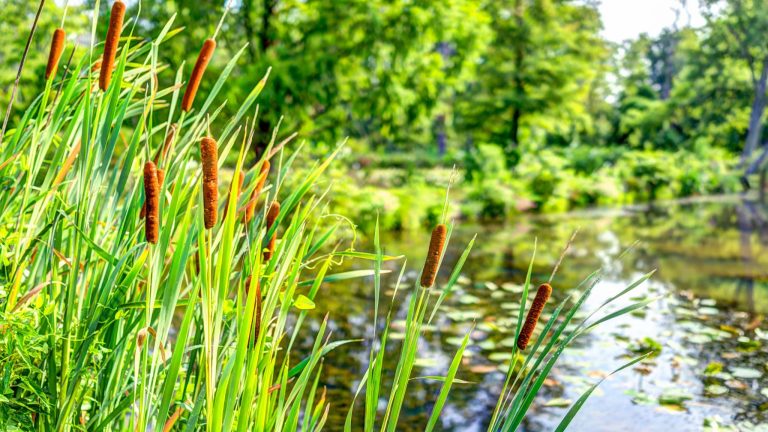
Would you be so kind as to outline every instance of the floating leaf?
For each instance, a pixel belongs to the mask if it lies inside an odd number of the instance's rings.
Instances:
[[[756,379],[761,377],[762,373],[758,370],[753,368],[741,367],[731,367],[730,370],[733,376],[737,378],[746,379]]]
[[[572,402],[572,400],[564,398],[555,398],[548,401],[544,404],[544,406],[551,407],[555,407],[564,408],[570,406]]]
[[[721,385],[714,384],[706,386],[705,391],[708,395],[717,396],[723,395],[727,393],[729,391],[727,387]]]
[[[687,400],[691,400],[693,398],[692,395],[685,390],[681,389],[671,389],[667,390],[659,396],[659,403],[663,405],[675,405],[682,406]]]

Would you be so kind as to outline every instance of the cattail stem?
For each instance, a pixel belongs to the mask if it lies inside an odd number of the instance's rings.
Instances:
[[[154,159],[155,164],[159,165],[161,161],[165,159],[172,143],[175,137],[177,126],[176,124],[171,124],[165,139],[163,147],[156,152]]]
[[[246,206],[245,223],[248,224],[252,219],[255,213],[255,209],[258,198],[262,191],[269,173],[270,167],[270,163],[267,159],[262,164],[259,175],[257,178],[257,183],[251,195],[251,199]]]
[[[268,232],[274,227],[278,216],[280,212],[280,202],[274,201],[271,205],[268,211],[266,219],[266,228]],[[270,260],[274,253],[276,243],[277,233],[275,228],[273,233],[268,242],[267,248],[264,252],[264,261]]]
[[[58,66],[63,50],[66,32],[61,28],[57,28],[53,33],[49,55],[45,73],[45,79],[47,80],[56,75]]]
[[[106,91],[109,86],[116,56],[119,40],[121,34],[126,7],[122,1],[116,0],[111,9],[110,21],[105,41],[104,50],[99,80],[99,85],[101,90]]]
[[[216,42],[212,39],[207,39],[204,43],[199,54],[188,83],[182,100],[182,109],[185,113],[190,111],[194,102],[195,97],[204,73],[216,47]]]
[[[234,195],[235,210],[237,214],[237,204],[242,187],[244,183],[244,174],[240,171],[237,181],[232,181],[230,190],[230,194],[228,194],[226,204],[222,215],[222,219],[226,219],[227,214],[230,203],[229,199]]]
[[[550,284],[546,283],[541,285],[538,289],[535,297],[526,317],[526,319],[517,341],[517,347],[521,350],[525,350],[534,331],[541,314],[552,292],[552,288]]]
[[[144,184],[146,209],[145,232],[146,241],[153,244],[157,243],[159,235],[159,193],[158,170],[153,162],[146,162],[144,168]]]
[[[216,225],[217,217],[218,189],[218,163],[217,142],[212,138],[206,137],[201,140],[201,154],[203,174],[204,221],[206,230]]]
[[[441,258],[447,234],[447,228],[445,224],[440,224],[435,227],[432,233],[427,256],[421,277],[420,283],[423,288],[429,288],[434,284]]]

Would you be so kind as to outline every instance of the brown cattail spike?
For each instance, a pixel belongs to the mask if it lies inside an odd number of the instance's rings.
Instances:
[[[280,212],[280,202],[274,201],[271,205],[268,211],[266,219],[266,227],[268,232],[275,225],[277,218]],[[266,249],[264,252],[264,260],[266,261],[270,260],[274,253],[276,243],[277,233],[275,228],[275,230],[270,238]]]
[[[245,224],[250,223],[255,213],[255,207],[259,196],[264,186],[269,173],[270,167],[270,162],[267,160],[265,160],[262,165],[259,174],[257,178],[257,183],[255,188],[252,193],[251,198],[246,207]]]
[[[65,36],[65,31],[58,27],[53,33],[49,55],[45,73],[45,79],[47,80],[56,75],[59,61],[63,51]]]
[[[217,142],[212,138],[206,137],[201,140],[201,153],[203,176],[204,219],[206,229],[210,229],[216,224],[217,220],[218,188],[218,165]]]
[[[109,86],[110,82],[120,36],[122,29],[126,6],[122,1],[118,0],[113,5],[111,12],[109,25],[105,41],[103,59],[101,64],[101,68],[99,80],[100,89],[105,92]]]
[[[158,188],[161,188],[163,184],[165,176],[165,171],[161,169],[157,169]],[[140,219],[144,219],[146,216],[147,207],[146,204],[146,200],[145,200],[140,211]]]
[[[517,342],[517,347],[521,350],[525,350],[535,329],[540,316],[552,292],[552,287],[547,282],[539,287],[535,297],[526,317],[526,319],[519,335]]]
[[[194,67],[185,91],[182,102],[182,110],[188,113],[191,109],[198,89],[204,73],[216,47],[216,42],[212,39],[207,39],[203,45]]]
[[[432,233],[427,256],[421,277],[420,283],[422,287],[427,288],[431,287],[434,283],[440,262],[442,253],[446,238],[447,232],[447,228],[445,224],[440,224],[435,227]]]
[[[159,235],[159,195],[158,172],[153,162],[146,162],[144,168],[144,184],[146,209],[145,232],[146,241],[153,244],[157,243]]]

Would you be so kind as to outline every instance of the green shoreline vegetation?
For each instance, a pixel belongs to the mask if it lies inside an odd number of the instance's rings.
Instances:
[[[454,288],[477,239],[470,240],[459,257],[444,260],[453,227],[445,197],[420,283],[409,290],[395,289],[387,316],[379,316],[382,278],[399,284],[408,265],[403,257],[383,255],[378,223],[373,226],[373,252],[358,251],[349,245],[353,237],[342,232],[347,220],[329,211],[328,203],[337,193],[328,170],[346,147],[343,142],[332,147],[323,158],[302,167],[304,146],[275,128],[257,160],[249,157],[259,127],[259,103],[276,72],[265,68],[249,85],[245,98],[231,98],[223,91],[249,48],[243,46],[217,74],[205,67],[227,18],[225,9],[215,30],[193,44],[204,47],[194,67],[169,68],[161,59],[167,43],[183,34],[173,15],[149,40],[141,31],[140,18],[116,0],[108,14],[92,13],[91,42],[106,33],[105,44],[94,43],[73,52],[72,43],[65,43],[61,65],[0,140],[2,260],[0,264],[0,422],[7,430],[203,430],[214,431],[356,429],[397,431],[412,379],[429,379],[443,383],[423,430],[437,429],[452,386],[460,381],[463,354],[472,341],[470,327],[442,376],[418,377],[414,372],[420,340]],[[581,310],[604,271],[598,268],[575,287],[557,287],[557,262],[547,283],[569,293],[562,302],[547,305],[543,294],[525,324],[526,343],[511,348],[510,362],[488,430],[513,431],[521,425],[562,352],[576,339],[658,299],[631,295],[654,272],[646,273],[589,311]],[[324,307],[318,288],[364,277],[371,282],[372,332],[364,341],[335,340],[328,327],[331,310],[315,329],[305,324],[308,311]],[[343,425],[325,424],[337,401],[326,400],[323,385],[325,355],[340,345],[364,342],[369,348],[369,361]],[[532,287],[532,275],[536,246],[519,300],[515,337],[520,338]],[[388,339],[396,304],[408,304],[402,341]],[[598,380],[567,409],[557,430],[564,430],[593,391],[609,374]],[[369,263],[369,270],[336,272],[341,258]],[[641,351],[616,361],[615,374],[647,358]],[[234,161],[232,179],[243,177],[243,186],[218,174],[226,161]],[[304,353],[295,344],[299,335],[310,335],[316,342]],[[384,261],[402,262],[399,277],[383,269]],[[256,201],[254,218],[244,221],[245,212]],[[395,370],[391,382],[382,371]],[[173,83],[162,86],[160,74]]]

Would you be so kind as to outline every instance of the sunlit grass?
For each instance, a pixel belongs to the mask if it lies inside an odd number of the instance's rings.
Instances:
[[[292,136],[278,143],[279,130],[275,130],[261,160],[246,164],[247,154],[253,143],[258,95],[267,83],[268,70],[242,101],[222,101],[218,97],[244,50],[233,56],[208,92],[178,110],[187,75],[183,67],[175,72],[172,85],[161,88],[156,76],[167,68],[157,61],[163,42],[177,33],[172,18],[153,42],[132,37],[133,20],[127,20],[110,80],[100,77],[110,67],[93,67],[102,48],[97,44],[49,79],[44,91],[7,134],[0,149],[2,265],[0,269],[0,345],[3,351],[0,421],[27,430],[65,431],[72,430],[321,430],[333,406],[321,388],[323,356],[339,345],[358,342],[331,339],[325,319],[314,333],[314,345],[305,353],[293,345],[299,335],[312,331],[303,327],[307,310],[317,307],[320,284],[372,276],[375,320],[368,366],[346,420],[345,429],[397,431],[414,371],[419,341],[457,282],[475,240],[469,243],[444,282],[418,284],[408,297],[405,333],[391,383],[382,378],[393,312],[378,318],[383,261],[398,258],[383,255],[377,226],[373,252],[358,252],[334,241],[338,225],[325,224],[327,192],[317,186],[343,144],[297,177],[294,165],[301,146],[289,151]],[[599,271],[585,279],[581,296],[560,303],[527,353],[513,349],[512,358],[522,361],[522,368],[510,367],[489,430],[515,430],[521,423],[548,374],[568,344],[597,325],[645,305],[646,300],[568,329],[599,277]],[[157,168],[166,172],[159,188],[157,236],[145,236],[153,200],[143,221],[140,216],[145,203],[144,164],[156,157]],[[444,382],[424,430],[439,428],[441,411],[459,374],[464,350],[472,343],[468,331],[443,377],[427,377]],[[233,179],[244,178],[242,191],[209,174],[230,159],[235,160]],[[372,270],[334,273],[335,262],[341,257],[370,261]],[[454,225],[448,222],[439,257],[432,254],[427,269],[437,274]],[[531,281],[530,269],[521,299],[517,331],[519,335]],[[219,115],[224,104],[238,104],[236,115],[226,120]],[[647,279],[647,275],[608,302],[613,302]],[[203,139],[208,153],[217,151],[216,161],[200,153]],[[566,414],[565,426],[589,392]],[[356,422],[356,409],[363,411],[362,421]],[[228,191],[224,197],[210,198],[221,190]]]

